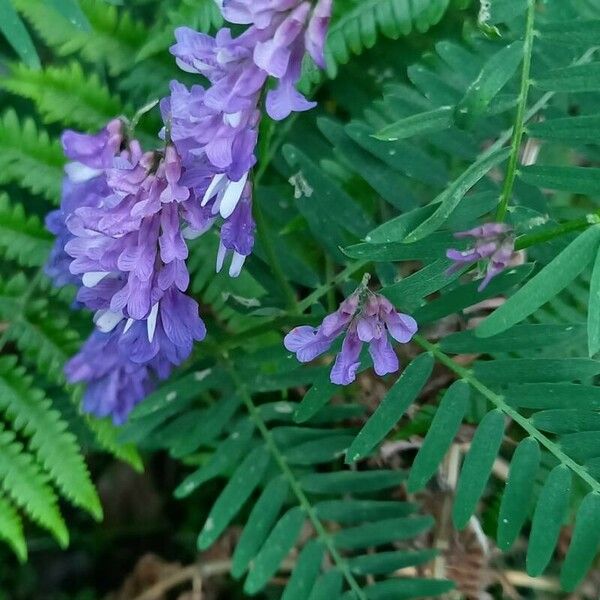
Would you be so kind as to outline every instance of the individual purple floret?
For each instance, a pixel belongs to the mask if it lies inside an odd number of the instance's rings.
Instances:
[[[417,323],[411,316],[397,312],[387,299],[370,291],[363,285],[341,304],[337,311],[327,316],[319,327],[302,326],[294,328],[285,338],[284,345],[289,351],[294,352],[300,362],[308,362],[328,351],[332,344],[342,333],[346,332],[340,353],[338,354],[330,376],[332,382],[339,385],[347,385],[355,380],[357,371],[360,366],[360,354],[364,343],[368,343],[376,374],[381,376],[398,371],[399,365],[398,358],[391,345],[388,334],[401,343],[408,343],[417,331]]]
[[[464,251],[453,249],[447,250],[446,257],[455,262],[447,271],[448,275],[455,273],[463,268],[477,263],[482,260],[488,260],[488,263],[485,276],[478,288],[480,292],[488,285],[492,278],[499,274],[509,266],[514,254],[515,240],[510,227],[503,223],[489,223],[466,231],[455,233],[456,239],[472,238],[476,240],[474,246]]]

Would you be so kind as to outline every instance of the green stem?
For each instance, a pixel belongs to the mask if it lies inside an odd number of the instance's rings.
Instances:
[[[524,50],[524,55],[520,90],[515,123],[513,132],[510,158],[496,216],[496,221],[500,222],[504,220],[512,194],[515,179],[519,160],[526,116],[526,109],[530,84],[530,74],[534,36],[535,0],[528,0],[528,6]]]
[[[542,446],[546,449],[591,487],[594,492],[600,492],[600,483],[593,478],[583,465],[579,464],[561,450],[560,446],[548,438],[535,428],[528,419],[524,417],[514,408],[507,404],[503,396],[495,393],[477,379],[470,370],[458,364],[438,347],[419,335],[415,335],[414,339],[422,348],[434,355],[439,362],[450,369],[485,397],[499,410],[508,416]]]
[[[229,370],[232,378],[239,392],[251,418],[262,436],[266,446],[272,455],[284,477],[287,481],[301,508],[307,515],[319,537],[325,545],[332,559],[359,600],[367,600],[366,596],[350,569],[347,562],[341,555],[336,548],[332,537],[321,522],[293,472],[277,445],[270,431],[262,418],[245,385],[238,375],[233,365],[229,364]]]
[[[330,289],[338,285],[369,264],[369,261],[363,260],[349,265],[329,281],[320,286],[312,293],[299,303],[298,308],[300,312],[304,312],[309,308],[323,296],[327,294]]]

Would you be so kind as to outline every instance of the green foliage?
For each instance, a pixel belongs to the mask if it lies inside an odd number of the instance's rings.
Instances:
[[[358,598],[367,598],[374,594],[386,594],[390,582],[382,582],[368,588],[366,579],[370,574],[391,574],[398,565],[419,565],[434,554],[408,553],[410,540],[430,529],[433,523],[431,517],[417,515],[415,505],[380,500],[379,492],[395,487],[407,477],[403,472],[381,469],[360,472],[347,469],[341,462],[357,430],[343,422],[350,413],[326,407],[299,426],[293,423],[300,404],[295,402],[257,403],[256,396],[279,389],[282,379],[295,380],[307,370],[287,360],[285,350],[277,346],[260,351],[259,355],[235,353],[223,369],[189,375],[196,385],[215,394],[234,386],[241,399],[236,412],[214,437],[213,430],[191,432],[185,423],[193,417],[203,423],[212,408],[194,408],[193,395],[180,398],[167,389],[136,409],[130,422],[124,429],[124,436],[162,445],[173,452],[170,439],[184,435],[196,437],[194,447],[216,446],[216,450],[210,459],[187,478],[176,491],[179,496],[188,495],[215,478],[226,478],[226,483],[212,507],[198,538],[198,547],[203,550],[211,546],[234,520],[242,519],[245,525],[233,557],[232,576],[243,579],[246,594],[256,594],[267,586],[292,548],[299,547],[300,551],[283,598],[305,598],[318,593],[320,586],[340,577]],[[391,591],[409,590],[414,598],[451,589],[450,582],[425,580],[398,581]],[[432,362],[430,356],[422,368],[417,360],[415,376],[423,379]],[[311,541],[302,541],[299,533],[307,527],[311,532]],[[320,579],[325,554],[332,564]],[[393,541],[403,548],[391,553],[384,550]],[[270,382],[269,375],[276,364],[278,377]],[[252,498],[252,508],[247,516],[244,508]],[[360,407],[350,405],[356,415],[362,414]],[[407,383],[413,376],[408,373],[404,387],[414,384]],[[347,494],[358,495],[357,499],[349,500]],[[183,389],[180,382],[171,389]]]
[[[44,65],[39,69],[18,24],[7,38],[30,63],[12,65],[0,83],[6,91],[0,123],[0,181],[8,190],[0,198],[0,250],[6,263],[0,275],[1,349],[11,352],[0,357],[0,536],[22,561],[27,553],[23,527],[25,517],[51,532],[62,546],[69,538],[58,504],[62,497],[100,519],[102,511],[74,431],[91,433],[95,445],[141,469],[137,448],[162,451],[191,468],[175,490],[176,498],[208,498],[204,525],[197,535],[198,550],[210,548],[233,524],[243,527],[230,570],[249,596],[264,591],[278,571],[291,571],[282,599],[434,597],[453,587],[445,580],[397,576],[397,570],[426,565],[436,552],[419,548],[435,523],[421,505],[391,499],[401,485],[416,493],[434,480],[464,420],[474,433],[460,467],[451,515],[457,529],[467,526],[493,493],[500,510],[495,526],[499,548],[508,553],[519,536],[528,537],[526,568],[535,577],[552,568],[567,591],[576,588],[595,558],[600,524],[600,395],[595,380],[600,372],[598,186],[600,77],[594,49],[600,27],[589,2],[548,0],[539,11],[532,0],[496,3],[483,29],[500,35],[488,39],[472,26],[471,13],[457,12],[447,0],[338,0],[326,55],[331,82],[320,82],[325,116],[304,115],[280,128],[265,122],[254,195],[262,214],[256,253],[239,279],[213,274],[218,239],[211,233],[190,244],[191,293],[199,300],[211,334],[187,363],[134,411],[131,421],[119,432],[108,422],[64,415],[60,403],[80,400],[81,390],[67,388],[61,371],[85,333],[70,310],[71,294],[51,295],[41,271],[52,242],[41,221],[60,194],[63,159],[56,137],[63,126],[95,131],[116,115],[130,115],[149,98],[160,97],[179,72],[167,52],[174,26],[186,25],[210,32],[222,24],[212,0],[134,3],[126,10],[95,0],[14,0],[43,51]],[[329,382],[329,366],[297,364],[281,346],[282,333],[297,324],[316,323],[356,286],[365,270],[376,275],[382,292],[399,309],[413,314],[421,328],[400,376],[385,381],[386,391],[368,416],[358,386],[342,389]],[[448,275],[447,247],[466,247],[451,234],[502,217],[504,200],[523,260],[495,278],[482,294],[478,290],[479,267]],[[380,446],[388,440],[415,438],[429,427],[407,471],[381,465]],[[562,566],[554,555],[560,526],[574,523],[573,536]],[[498,456],[510,464],[507,483],[497,481],[492,468]],[[157,135],[155,113],[141,123],[141,138]],[[480,303],[507,299],[489,317]],[[370,382],[370,361],[363,357],[360,374]],[[414,47],[430,50],[413,65]],[[286,286],[305,297],[302,301],[286,297]],[[466,33],[450,28],[457,13]],[[416,429],[415,408],[428,418]],[[449,12],[449,22],[425,36]]]
[[[58,142],[50,138],[47,132],[38,128],[33,120],[28,118],[21,124],[15,111],[9,109],[0,120],[0,143],[2,150],[0,157],[0,179],[1,183],[15,182],[35,194],[40,194],[55,203],[59,202],[62,173],[64,158]]]
[[[448,7],[449,0],[426,0],[418,2],[408,2],[404,0],[342,0],[337,8],[340,16],[333,24],[329,32],[327,54],[327,69],[330,76],[335,77],[338,72],[338,65],[347,63],[353,54],[359,54],[375,45],[380,34],[392,39],[409,35],[413,28],[422,33],[426,31],[440,20]]]

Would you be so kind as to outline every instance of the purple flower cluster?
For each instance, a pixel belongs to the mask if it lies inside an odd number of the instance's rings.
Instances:
[[[253,233],[251,171],[257,161],[255,153],[261,116],[261,101],[264,93],[267,114],[275,120],[282,120],[293,112],[308,110],[316,106],[296,90],[301,74],[302,61],[307,51],[319,66],[324,64],[324,46],[333,0],[319,0],[314,8],[307,0],[221,0],[220,5],[224,18],[232,23],[250,26],[240,35],[235,38],[229,28],[223,28],[214,37],[183,27],[175,31],[177,43],[170,49],[181,69],[204,76],[209,81],[209,86],[195,85],[189,89],[177,82],[172,82],[170,96],[165,102],[164,110],[168,113],[167,134],[176,146],[191,185],[206,189],[199,200],[208,220],[219,215],[226,221],[222,228],[217,268],[221,269],[228,253],[232,254],[230,274],[234,276],[239,273],[245,259],[252,251],[254,239]],[[268,89],[269,76],[278,81],[276,87]]]
[[[515,249],[515,239],[511,228],[503,223],[489,223],[466,231],[455,233],[456,239],[472,238],[476,241],[473,246],[467,250],[463,251],[455,249],[449,249],[445,255],[455,263],[448,269],[448,274],[453,274],[465,267],[473,265],[482,260],[488,260],[488,263],[485,276],[478,288],[480,292],[488,285],[492,278],[499,274],[508,267],[514,255]]]
[[[122,422],[134,405],[145,397],[157,379],[168,376],[173,365],[181,364],[191,352],[194,341],[203,339],[206,332],[195,301],[185,294],[190,281],[185,261],[189,252],[181,231],[181,222],[194,234],[205,225],[194,190],[182,184],[182,167],[174,147],[168,144],[164,150],[144,153],[136,140],[126,140],[123,121],[115,120],[95,136],[66,131],[62,138],[65,154],[71,161],[66,168],[61,208],[48,216],[47,226],[58,236],[46,271],[58,285],[73,283],[78,286],[77,300],[83,306],[95,312],[96,330],[77,356],[66,365],[66,372],[70,382],[88,382],[84,403],[85,409],[100,416],[112,415],[115,422]]]
[[[178,29],[172,51],[183,70],[205,76],[209,87],[194,86],[189,90],[179,82],[172,82],[170,96],[161,102],[164,148],[144,153],[138,141],[129,138],[125,122],[116,118],[95,136],[67,130],[61,139],[68,160],[61,207],[47,217],[47,227],[57,238],[45,271],[57,285],[76,284],[78,304],[95,312],[96,329],[82,349],[65,367],[69,382],[87,382],[84,409],[122,424],[133,407],[163,378],[190,355],[194,342],[203,339],[207,332],[198,312],[198,304],[186,294],[189,284],[187,240],[200,236],[220,221],[220,246],[216,257],[219,272],[230,254],[229,275],[238,276],[254,245],[255,223],[252,216],[251,170],[256,163],[255,153],[264,92],[267,113],[274,119],[283,119],[292,112],[307,110],[315,106],[297,91],[303,57],[307,52],[321,65],[332,0],[318,0],[316,6],[304,0],[223,0],[219,3],[226,20],[249,27],[237,38],[225,27],[213,37],[184,28]],[[278,80],[276,88],[268,89],[269,76]]]
[[[389,340],[388,334],[401,343],[408,343],[417,331],[417,323],[411,316],[397,312],[389,301],[382,296],[370,292],[365,286],[361,287],[342,303],[337,311],[327,316],[319,327],[304,326],[296,327],[285,337],[284,344],[287,350],[295,353],[299,361],[305,363],[328,351],[332,344],[342,333],[346,332],[340,353],[338,354],[330,375],[331,382],[340,385],[348,385],[354,381],[360,365],[360,354],[364,343],[368,343],[376,374],[380,376],[395,372],[399,369],[398,358]]]

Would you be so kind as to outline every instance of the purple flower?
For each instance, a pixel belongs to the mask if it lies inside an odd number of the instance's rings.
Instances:
[[[284,345],[289,351],[294,352],[300,362],[308,362],[328,351],[332,344],[342,333],[347,332],[330,375],[331,381],[336,384],[346,385],[354,381],[360,364],[360,355],[363,343],[367,343],[374,365],[375,372],[381,376],[398,371],[399,365],[398,358],[391,345],[388,334],[401,343],[408,343],[417,331],[417,324],[411,316],[397,312],[385,297],[370,292],[364,284],[342,303],[337,311],[327,316],[319,327],[302,326],[294,328],[285,338]]]
[[[73,160],[81,161],[67,165],[61,208],[48,217],[48,226],[58,237],[46,269],[58,284],[74,283],[80,287],[77,296],[79,303],[93,311],[96,330],[77,356],[66,367],[68,379],[73,382],[85,381],[88,385],[83,408],[100,416],[112,415],[116,422],[122,422],[132,407],[144,397],[157,379],[168,376],[173,366],[181,364],[190,355],[194,342],[205,338],[206,329],[198,313],[198,304],[185,294],[189,284],[189,276],[185,263],[189,253],[182,230],[193,237],[207,228],[207,222],[195,187],[191,187],[176,149],[169,142],[162,151],[144,152],[137,140],[126,140],[118,134],[122,129],[113,122],[99,134],[92,137],[70,131],[63,136],[66,151]],[[104,354],[111,355],[99,362],[97,357]]]
[[[480,292],[488,285],[492,278],[499,274],[508,267],[514,255],[514,246],[515,240],[510,227],[503,223],[488,223],[466,231],[455,233],[457,239],[472,238],[476,241],[472,247],[466,250],[448,249],[445,256],[455,262],[447,271],[448,275],[455,273],[464,267],[473,265],[486,259],[488,263],[485,276],[478,288]]]
[[[107,334],[97,331],[93,333],[77,355],[68,362],[65,368],[68,380],[73,383],[87,383],[82,405],[84,410],[101,418],[110,416],[117,425],[123,424],[132,409],[148,395],[155,388],[157,375],[151,366],[136,363],[121,351],[119,344],[120,330]],[[169,376],[164,370],[162,376]]]
[[[217,0],[223,15],[229,22],[250,26],[235,38],[229,28],[223,28],[213,37],[182,26],[175,31],[176,42],[170,49],[183,71],[202,75],[210,83],[206,88],[197,84],[189,89],[175,81],[171,83],[170,97],[161,103],[166,128],[164,134],[175,146],[185,172],[183,179],[195,197],[201,198],[201,210],[189,209],[198,234],[207,230],[221,217],[224,221],[217,259],[217,270],[221,269],[228,251],[234,252],[229,273],[238,275],[246,257],[252,252],[254,225],[251,216],[248,187],[251,171],[257,162],[256,151],[263,93],[267,112],[274,120],[282,120],[293,112],[309,110],[317,104],[308,100],[297,90],[304,55],[308,52],[318,64],[324,65],[323,50],[332,7],[332,0],[319,0],[315,6],[305,0]],[[279,81],[274,89],[266,89],[269,76]]]

